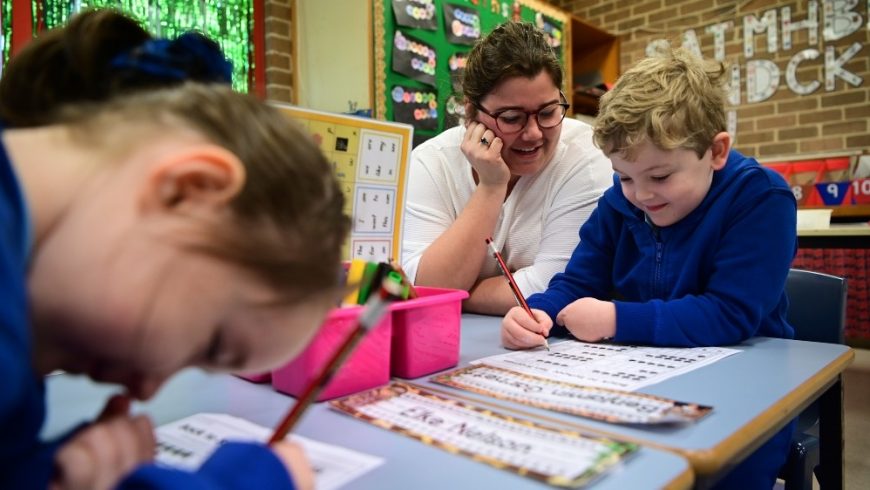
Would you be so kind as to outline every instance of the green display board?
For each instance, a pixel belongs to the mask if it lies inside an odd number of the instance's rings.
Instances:
[[[193,2],[186,0],[33,0],[31,4],[32,32],[37,36],[44,30],[51,29],[65,23],[69,17],[83,9],[109,7],[123,11],[137,20],[152,34],[158,37],[173,38],[188,30],[198,30],[216,41],[233,64],[233,88],[239,91],[247,92],[252,49],[251,30],[253,19],[253,0],[222,0],[218,2]],[[5,64],[9,57],[9,47],[11,36],[12,0],[0,0],[0,64]]]
[[[459,83],[464,60],[474,41],[505,21],[514,20],[534,23],[546,33],[551,44],[565,67],[569,67],[570,51],[566,30],[570,19],[567,13],[535,0],[506,1],[488,0],[373,0],[375,84],[375,118],[408,123],[415,127],[415,144],[425,140],[456,124],[464,111]]]

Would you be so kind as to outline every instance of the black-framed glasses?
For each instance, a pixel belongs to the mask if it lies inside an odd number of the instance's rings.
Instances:
[[[525,128],[529,118],[534,115],[537,123],[540,129],[549,129],[558,126],[563,120],[570,105],[561,90],[559,99],[565,102],[562,102],[550,104],[536,111],[526,111],[518,109],[507,109],[491,113],[478,104],[474,104],[477,109],[495,119],[497,128],[504,134],[511,134],[519,132]]]

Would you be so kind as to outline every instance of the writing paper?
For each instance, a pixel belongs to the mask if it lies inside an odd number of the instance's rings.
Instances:
[[[271,434],[270,430],[246,420],[226,414],[200,413],[156,428],[157,447],[156,463],[167,466],[191,471],[197,469],[224,441],[266,441]],[[293,434],[291,440],[303,446],[316,475],[315,489],[320,490],[332,490],[340,487],[383,463],[384,459],[356,451],[316,441]]]
[[[432,378],[434,382],[509,401],[613,423],[636,424],[658,424],[690,422],[699,419],[711,411],[711,407],[681,402],[654,396],[604,388],[582,386],[519,373],[481,364],[438,375]]]
[[[739,350],[720,347],[668,348],[598,343],[586,343],[578,341],[566,341],[552,344],[550,351],[539,349],[516,351],[475,360],[471,364],[484,364],[530,375],[586,386],[632,391],[693,370],[740,352]]]
[[[613,466],[638,447],[633,444],[584,436],[576,432],[546,426],[509,416],[440,396],[403,383],[393,384],[353,395],[330,403],[332,407],[360,419],[450,452],[556,486],[573,487],[583,485]]]

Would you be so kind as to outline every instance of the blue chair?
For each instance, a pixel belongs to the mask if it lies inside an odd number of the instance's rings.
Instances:
[[[800,340],[844,344],[844,336],[846,312],[847,286],[846,278],[799,269],[790,269],[786,284],[786,290],[789,300],[788,321],[795,329],[795,339]],[[819,449],[818,430],[819,408],[816,401],[799,414],[796,430],[792,440],[787,461],[781,469],[779,476],[785,480],[785,490],[813,490],[813,475],[819,463]]]

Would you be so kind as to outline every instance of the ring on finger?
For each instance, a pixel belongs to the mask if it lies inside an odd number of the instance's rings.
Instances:
[[[486,146],[488,146],[490,145],[490,141],[486,138],[485,137],[481,137],[479,141],[480,141],[480,143]]]

